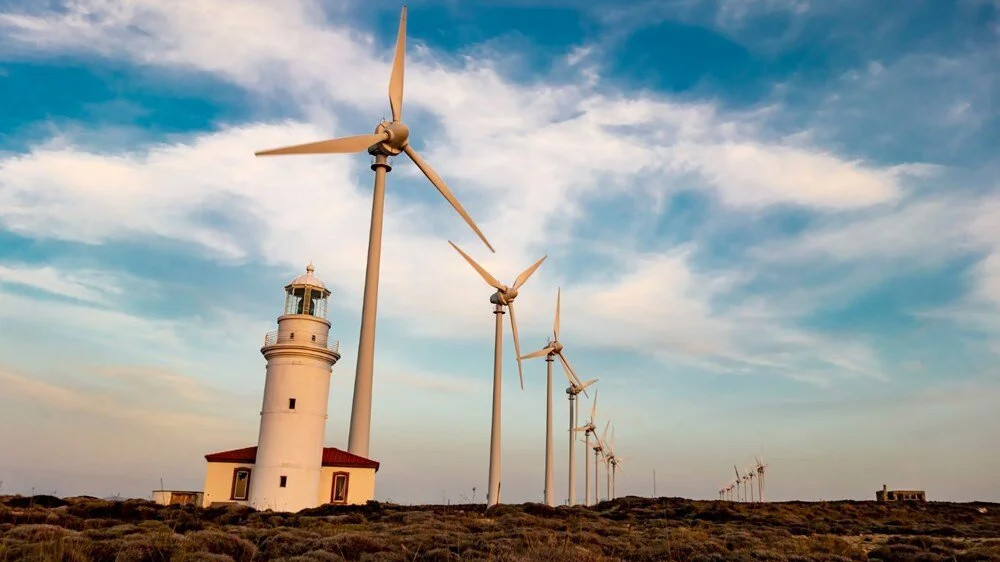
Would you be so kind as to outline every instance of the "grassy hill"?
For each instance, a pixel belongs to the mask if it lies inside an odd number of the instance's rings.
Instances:
[[[592,507],[552,508],[537,504],[501,506],[485,511],[483,505],[417,506],[371,503],[365,506],[325,506],[292,514],[261,512],[241,507],[201,508],[175,506],[165,507],[139,500],[115,502],[88,498],[0,496],[0,562],[27,560],[109,561],[212,560],[277,560],[316,561],[369,560],[542,560],[547,562],[616,560],[741,561],[874,560],[897,561],[959,561],[1000,560],[1000,504],[931,502],[926,504],[892,505],[853,501],[744,504],[665,498],[654,499],[626,497]]]

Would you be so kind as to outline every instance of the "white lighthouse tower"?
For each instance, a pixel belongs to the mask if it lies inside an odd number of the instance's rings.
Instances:
[[[340,359],[337,342],[329,339],[330,322],[326,318],[328,299],[331,293],[313,273],[314,269],[310,263],[305,273],[287,285],[284,313],[277,319],[278,330],[267,335],[261,351],[267,361],[265,385],[256,458],[250,485],[249,502],[254,508],[294,511],[319,505],[319,491],[324,451],[323,445],[332,366]]]

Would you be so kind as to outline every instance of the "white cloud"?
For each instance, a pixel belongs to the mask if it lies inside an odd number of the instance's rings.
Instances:
[[[36,290],[93,303],[106,303],[110,296],[120,294],[122,290],[115,279],[101,272],[86,270],[66,271],[50,266],[31,266],[19,265],[9,266],[0,264],[0,285],[6,283],[20,286],[27,289]]]

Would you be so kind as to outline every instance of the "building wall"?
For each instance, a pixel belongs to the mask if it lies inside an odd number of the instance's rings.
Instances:
[[[333,474],[337,472],[345,472],[349,474],[347,504],[362,504],[374,499],[375,477],[375,469],[369,468],[350,468],[323,466],[321,473],[318,500],[319,504],[330,503],[333,483]]]
[[[208,507],[214,502],[225,502],[248,505],[248,501],[231,500],[234,470],[243,467],[251,469],[250,482],[251,488],[256,476],[253,464],[224,462],[207,462],[206,476],[204,485],[202,507]]]

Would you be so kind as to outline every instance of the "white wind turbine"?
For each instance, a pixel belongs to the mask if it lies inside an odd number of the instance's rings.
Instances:
[[[562,365],[566,377],[570,385],[566,390],[569,402],[568,501],[569,505],[575,505],[574,466],[574,448],[575,438],[573,430],[577,425],[577,415],[575,406],[576,396],[582,392],[586,396],[586,388],[599,380],[593,379],[586,382],[581,382],[563,353],[563,345],[559,340],[561,288],[557,293],[557,303],[553,331],[553,339],[548,342],[544,348],[523,356],[522,359],[527,359],[546,356],[548,384],[551,387],[552,371],[552,357],[558,357]],[[547,449],[547,466],[553,466],[548,461],[550,457],[551,444]]]
[[[765,478],[765,472],[767,465],[763,463],[763,458],[761,456],[756,458],[756,467],[758,487],[758,493],[759,501],[764,502]]]
[[[626,458],[616,455],[614,448],[615,439],[614,434],[614,429],[612,426],[611,431],[611,435],[610,448],[606,458],[607,458],[607,462],[610,466],[610,488],[609,499],[617,498],[615,485],[616,483],[616,473],[618,470],[622,470],[621,465]]]
[[[599,460],[604,458],[604,452],[605,448],[604,443],[610,424],[610,419],[606,424],[606,425],[601,437],[597,437],[595,433],[595,445],[593,446],[594,456],[594,492],[595,504],[600,502],[599,485]]]
[[[746,474],[745,478],[748,482],[749,494],[751,503],[755,502],[754,493],[754,487],[755,471],[751,466],[746,469]]]
[[[734,464],[734,470],[736,473],[736,478],[735,482],[736,490],[736,501],[741,501],[741,486],[742,478]]]
[[[367,152],[375,158],[371,166],[375,174],[374,188],[360,332],[348,449],[351,453],[365,457],[369,456],[371,409],[376,318],[386,174],[391,170],[387,158],[405,153],[466,222],[489,249],[494,249],[443,180],[425,160],[417,153],[409,142],[409,128],[401,121],[402,111],[407,7],[402,8],[388,92],[392,115],[392,122],[379,122],[373,134],[340,138],[257,152],[257,156],[270,155],[345,153]]]
[[[518,294],[518,290],[542,263],[547,256],[540,259],[518,276],[512,286],[502,284],[456,245],[449,241],[452,246],[481,276],[486,282],[497,290],[490,297],[490,302],[494,305],[495,325],[495,338],[492,415],[490,449],[489,474],[487,497],[487,507],[499,504],[500,482],[501,417],[502,361],[502,317],[505,305],[510,312],[511,329],[517,358],[520,383],[523,390],[523,378],[520,355],[519,339],[514,306],[514,301]]]
[[[592,406],[590,415],[585,424],[581,426],[574,428],[574,431],[583,431],[585,435],[585,453],[590,449],[590,436],[594,435],[596,440],[596,428],[594,420],[596,416],[598,391],[595,391],[595,395],[592,401]],[[590,483],[589,466],[588,460],[585,454],[584,460],[585,474],[585,505],[588,506],[592,505],[592,499]]]

